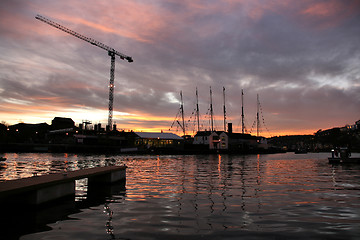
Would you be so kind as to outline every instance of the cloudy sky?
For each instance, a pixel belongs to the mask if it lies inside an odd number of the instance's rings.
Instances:
[[[227,121],[233,123],[235,130],[240,131],[241,115],[241,90],[244,89],[245,121],[248,131],[256,132],[252,126],[256,118],[257,93],[261,104],[261,135],[311,134],[318,130],[351,124],[360,119],[360,0],[195,0],[79,0],[75,1],[65,0],[1,0],[0,5],[0,119],[8,124],[50,122],[55,116],[70,117],[78,124],[83,120],[106,124],[108,113],[108,90],[110,71],[110,58],[104,50],[85,42],[35,19],[39,14],[88,37],[95,39],[133,58],[134,62],[130,63],[117,58],[115,74],[114,119],[119,129],[151,131],[169,130],[179,110],[180,91],[183,91],[185,115],[189,134],[194,130],[195,89],[198,88],[202,130],[209,129],[209,88],[212,88],[216,130],[222,130],[223,93],[221,89],[226,88]],[[175,124],[171,130],[180,135],[180,128]]]

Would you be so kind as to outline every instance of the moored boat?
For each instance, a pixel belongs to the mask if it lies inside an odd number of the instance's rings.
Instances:
[[[351,154],[348,148],[342,148],[338,149],[333,149],[332,152],[332,156],[328,158],[330,164],[360,164],[360,158],[358,157],[351,157]]]
[[[297,154],[306,154],[309,152],[305,149],[297,149],[297,151],[296,149],[294,153]]]
[[[353,164],[360,164],[360,158],[334,158],[330,157],[328,158],[329,162],[329,163],[334,164],[348,164],[346,163]]]

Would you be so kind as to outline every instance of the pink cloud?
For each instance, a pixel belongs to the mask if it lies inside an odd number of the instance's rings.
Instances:
[[[272,12],[284,16],[293,21],[299,21],[300,24],[304,24],[308,27],[321,29],[338,26],[340,24],[345,20],[360,12],[360,2],[356,0],[343,1],[341,0],[331,0],[327,1],[309,0],[298,1],[284,0],[265,1],[259,0],[248,1],[244,0],[226,0],[224,1],[235,9],[235,5],[242,8],[248,19],[255,22],[261,19],[266,13]]]
[[[326,28],[338,26],[340,24],[345,20],[350,17],[351,17],[355,14],[360,13],[360,2],[355,0],[348,1],[330,0],[332,1],[318,2],[311,2],[305,6],[299,13],[303,20],[308,23],[319,28]]]
[[[347,20],[359,13],[359,1],[316,0],[222,0],[216,1],[196,0],[183,0],[141,1],[123,0],[119,2],[97,1],[57,1],[46,3],[40,0],[23,3],[21,9],[14,6],[11,12],[0,8],[0,26],[3,52],[2,83],[4,90],[2,98],[15,99],[20,101],[1,103],[1,115],[10,116],[17,120],[20,112],[23,119],[33,116],[54,116],[65,111],[82,114],[85,109],[98,109],[100,117],[106,120],[107,114],[109,62],[105,52],[101,55],[93,54],[91,46],[77,40],[71,41],[72,37],[35,19],[35,15],[38,13],[82,34],[113,46],[111,40],[126,49],[124,53],[134,57],[135,63],[120,69],[120,65],[116,65],[116,85],[115,111],[119,120],[118,125],[136,129],[140,126],[145,128],[168,129],[178,109],[165,98],[161,98],[162,93],[183,90],[188,93],[196,84],[206,86],[213,84],[230,84],[238,78],[243,82],[243,76],[248,76],[255,85],[267,85],[278,80],[270,74],[282,76],[274,71],[297,72],[288,76],[290,80],[294,75],[301,80],[307,80],[296,71],[304,65],[304,69],[312,70],[317,61],[312,62],[310,58],[317,56],[307,44],[322,42],[318,35],[314,36],[315,41],[301,42],[311,30],[317,31],[340,26],[346,27]],[[307,111],[298,111],[314,104],[303,103],[296,112],[287,107],[296,94],[288,94],[286,104],[280,109],[268,109],[278,114],[269,115],[270,125],[275,131],[290,132],[299,131],[293,128],[313,131],[313,123],[304,127],[299,124],[293,124],[292,120],[317,114]],[[301,58],[303,50],[306,55],[293,70],[291,64],[274,64],[274,60],[284,61]],[[350,46],[358,39],[345,33],[344,39],[351,38],[343,46]],[[304,44],[300,49],[287,48],[281,43]],[[345,47],[343,67],[351,60],[346,53],[351,51]],[[328,60],[327,49],[318,52],[320,56]],[[327,116],[326,120],[320,119],[319,124],[323,126],[327,119],[335,120]],[[287,126],[279,124],[280,119],[291,123]],[[332,65],[326,60],[323,64],[331,70]],[[317,101],[322,98],[314,94],[311,98]],[[325,71],[320,63],[317,71]],[[127,47],[132,45],[136,47],[135,52]],[[335,39],[328,49],[337,45]],[[232,100],[234,105],[238,101],[235,95]],[[344,112],[345,101],[339,108]],[[123,112],[134,115],[124,117]],[[347,116],[346,110],[341,116]],[[217,118],[222,119],[218,112]],[[332,38],[337,36],[328,34]],[[133,89],[128,91],[123,88]],[[265,60],[261,61],[263,55]]]
[[[107,5],[98,4],[95,12],[96,16],[90,19],[89,16],[85,17],[71,17],[75,15],[60,13],[62,14],[56,13],[52,17],[64,22],[70,22],[76,25],[81,25],[89,27],[105,33],[110,33],[143,42],[153,42],[166,25],[165,15],[156,6],[149,3],[143,3],[126,0],[121,2],[121,4],[114,4],[110,11]],[[89,11],[94,11],[94,9],[90,9]],[[100,13],[109,13],[107,14],[98,14]]]

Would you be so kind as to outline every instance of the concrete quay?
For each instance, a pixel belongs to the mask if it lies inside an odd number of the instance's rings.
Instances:
[[[75,180],[86,178],[88,178],[88,190],[93,189],[91,185],[108,185],[117,182],[126,180],[126,166],[108,166],[104,167],[98,167],[66,172],[45,175],[6,181],[0,183],[0,203],[34,205],[38,205],[60,199],[67,196],[75,195]]]

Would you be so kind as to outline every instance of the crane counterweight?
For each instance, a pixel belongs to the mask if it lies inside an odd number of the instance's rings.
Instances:
[[[108,130],[112,130],[113,107],[113,103],[114,83],[115,61],[115,55],[119,56],[121,60],[126,60],[130,63],[134,61],[133,60],[132,57],[125,55],[106,45],[91,38],[89,38],[78,33],[59,24],[44,17],[38,14],[35,18],[52,26],[67,33],[98,47],[103,49],[107,51],[109,56],[111,57],[110,77],[109,92],[109,103],[108,126]]]

